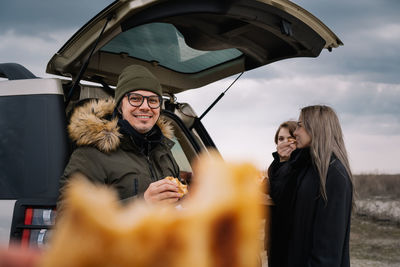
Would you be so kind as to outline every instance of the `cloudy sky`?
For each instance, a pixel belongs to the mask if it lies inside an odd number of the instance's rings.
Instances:
[[[318,58],[301,58],[282,61],[245,73],[206,117],[203,122],[223,155],[227,160],[249,160],[264,170],[272,160],[271,154],[275,149],[273,138],[277,126],[283,121],[297,118],[301,107],[314,104],[326,104],[332,106],[337,112],[341,121],[352,168],[355,173],[400,173],[400,165],[397,151],[400,147],[400,56],[398,50],[400,42],[400,0],[339,0],[335,1],[319,0],[294,1],[323,21],[345,44],[331,52],[324,50]],[[38,76],[49,77],[45,72],[46,64],[51,57],[80,27],[112,1],[97,0],[64,1],[58,0],[3,0],[0,12],[0,62],[17,62],[25,66]],[[236,77],[231,77],[224,80],[194,91],[178,95],[178,100],[190,102],[199,116],[231,82]]]

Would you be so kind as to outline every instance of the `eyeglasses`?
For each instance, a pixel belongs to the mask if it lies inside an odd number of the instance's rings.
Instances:
[[[138,107],[140,107],[143,103],[145,98],[146,100],[147,98],[147,103],[150,108],[153,109],[159,108],[162,102],[162,98],[159,96],[158,95],[144,96],[140,94],[130,92],[132,93],[127,93],[126,95],[128,98],[128,102],[129,102],[131,106]]]

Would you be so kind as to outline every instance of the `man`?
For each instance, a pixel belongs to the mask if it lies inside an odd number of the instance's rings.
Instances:
[[[175,183],[163,178],[167,176],[179,177],[179,168],[171,152],[174,142],[169,139],[172,135],[172,130],[169,124],[160,116],[162,100],[162,88],[155,76],[144,67],[137,65],[133,65],[125,68],[119,77],[115,93],[115,102],[111,100],[93,100],[76,109],[72,115],[68,128],[70,136],[77,146],[73,153],[61,179],[61,188],[63,188],[71,175],[75,173],[81,173],[94,183],[106,184],[116,189],[121,200],[124,200],[142,195],[147,203],[175,203],[181,196]]]

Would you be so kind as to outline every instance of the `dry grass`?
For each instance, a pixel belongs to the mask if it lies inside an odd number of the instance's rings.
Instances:
[[[354,175],[354,182],[356,193],[358,198],[362,199],[380,196],[390,198],[395,198],[400,199],[400,174],[389,175],[385,174],[360,174],[358,175]]]
[[[368,220],[367,218],[358,216],[353,216],[352,220],[350,240],[350,247],[352,266],[400,266],[400,254],[398,253],[400,246],[400,228],[387,222]],[[362,264],[353,264],[358,261],[362,260]]]

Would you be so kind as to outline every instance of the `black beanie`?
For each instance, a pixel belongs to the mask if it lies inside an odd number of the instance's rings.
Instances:
[[[115,92],[115,99],[117,106],[126,93],[133,91],[139,90],[143,90],[150,91],[162,97],[162,89],[160,84],[156,77],[146,68],[140,65],[130,65],[123,70],[119,77],[117,85]]]

